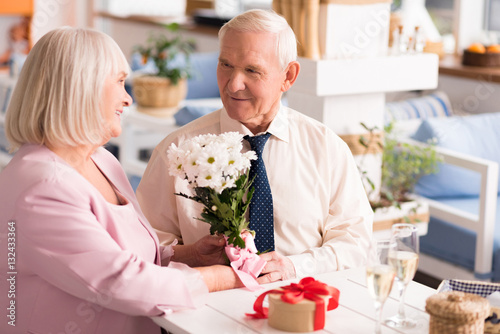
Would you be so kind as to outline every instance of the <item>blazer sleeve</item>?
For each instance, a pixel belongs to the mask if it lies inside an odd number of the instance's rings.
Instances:
[[[18,249],[22,253],[23,265],[51,284],[76,297],[97,302],[104,307],[130,315],[157,316],[176,309],[196,307],[201,301],[200,297],[207,294],[208,290],[198,271],[181,264],[173,263],[167,267],[162,267],[146,261],[128,250],[120,248],[111,235],[97,219],[93,212],[92,203],[88,195],[79,188],[58,179],[41,181],[28,189],[18,200],[16,204],[15,220],[18,231]]]

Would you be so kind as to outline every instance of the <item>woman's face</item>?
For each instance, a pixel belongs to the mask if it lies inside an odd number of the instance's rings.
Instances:
[[[116,137],[120,135],[122,130],[121,125],[121,116],[123,112],[123,106],[131,106],[132,99],[125,89],[125,81],[127,74],[123,72],[116,75],[109,75],[106,79],[103,90],[103,97],[101,103],[101,110],[106,126],[106,142],[112,137]]]

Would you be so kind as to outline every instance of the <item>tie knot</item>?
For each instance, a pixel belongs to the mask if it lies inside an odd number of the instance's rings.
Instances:
[[[271,134],[270,133],[266,133],[261,135],[251,137],[247,135],[248,136],[244,136],[244,139],[248,141],[250,143],[251,149],[257,153],[259,155],[261,155],[263,151],[265,145]]]

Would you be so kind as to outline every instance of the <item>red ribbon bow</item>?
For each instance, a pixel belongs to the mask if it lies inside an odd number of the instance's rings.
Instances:
[[[322,296],[330,296],[327,308],[327,312],[338,307],[338,302],[340,293],[338,289],[335,288],[318,281],[311,277],[307,277],[302,279],[301,279],[299,283],[293,283],[290,285],[282,287],[281,290],[270,290],[265,292],[258,297],[255,302],[253,308],[256,313],[252,314],[247,313],[246,315],[253,318],[260,319],[268,318],[268,308],[263,306],[263,302],[267,294],[272,293],[282,294],[281,298],[285,303],[295,304],[303,300],[304,298],[315,302],[316,306],[315,313],[314,330],[318,330],[324,328],[325,322],[325,315],[323,311],[324,309],[325,301]]]

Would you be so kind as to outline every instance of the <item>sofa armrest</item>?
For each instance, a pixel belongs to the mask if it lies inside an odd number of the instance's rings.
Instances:
[[[477,237],[476,242],[475,267],[474,266],[475,275],[479,278],[486,278],[490,275],[492,268],[493,247],[494,239],[493,241],[496,212],[496,206],[498,190],[499,166],[497,162],[491,161],[437,146],[436,150],[442,157],[446,163],[474,171],[480,174],[481,181],[479,199],[479,213],[475,215],[431,199],[418,196],[423,200],[428,202],[431,216],[438,218],[476,232]],[[410,139],[403,140],[414,145],[425,146],[426,144]]]

